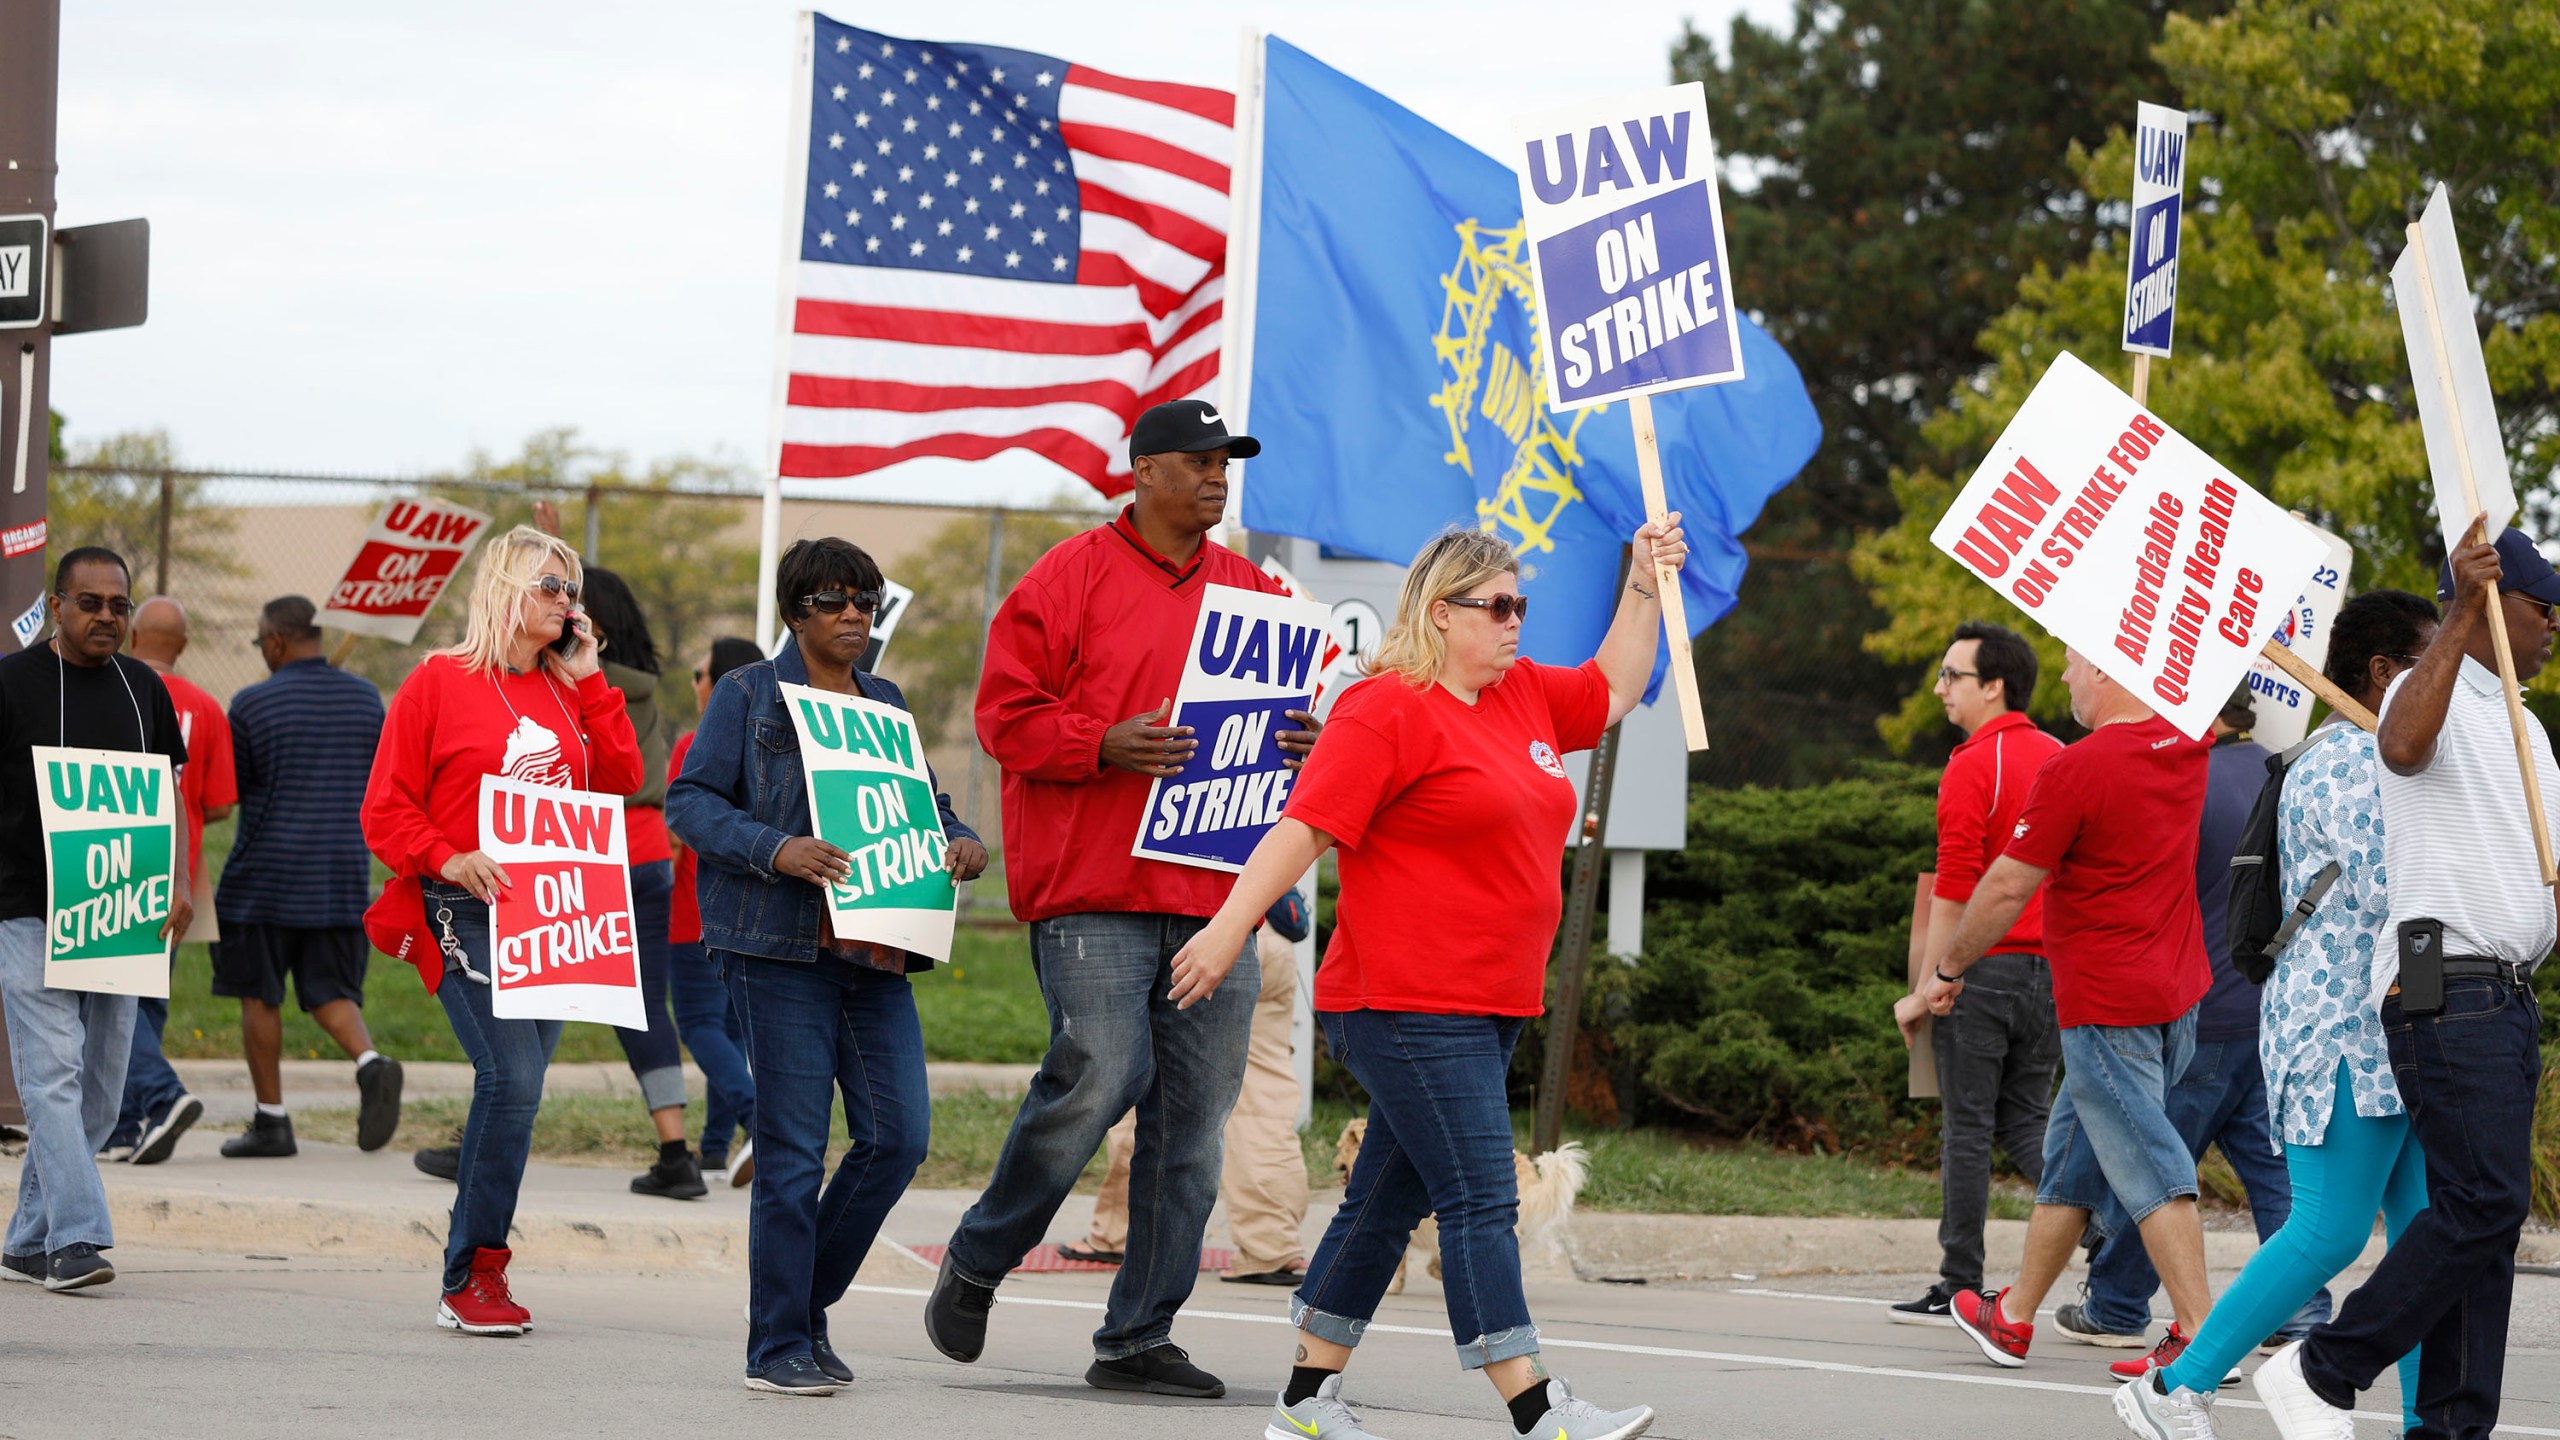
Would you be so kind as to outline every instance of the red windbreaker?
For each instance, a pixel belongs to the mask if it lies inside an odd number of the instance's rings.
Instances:
[[[2024,712],[2006,711],[1984,724],[1954,750],[1943,773],[1937,805],[1938,837],[1934,897],[1968,902],[1989,866],[2006,850],[2037,774],[2047,759],[2064,749],[2062,742],[2038,728]],[[1986,951],[1990,954],[2043,954],[2042,890],[2040,886],[2007,933]]]
[[[1205,585],[1218,584],[1277,594],[1281,587],[1243,557],[1207,540],[1188,566],[1177,567],[1146,545],[1126,508],[1117,520],[1062,542],[1039,560],[1002,604],[993,623],[975,709],[979,742],[1001,767],[1004,862],[1012,910],[1024,922],[1083,912],[1134,912],[1210,917],[1224,901],[1234,878],[1223,872],[1132,857],[1150,778],[1100,763],[1100,741],[1110,726],[1155,709],[1177,690]]]

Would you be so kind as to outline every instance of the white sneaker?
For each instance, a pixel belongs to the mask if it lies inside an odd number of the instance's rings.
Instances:
[[[1325,1378],[1315,1396],[1291,1406],[1276,1403],[1265,1433],[1265,1440],[1382,1440],[1362,1426],[1360,1419],[1340,1397],[1342,1377],[1338,1372]]]
[[[1529,1433],[1553,1440],[1630,1440],[1645,1433],[1656,1415],[1648,1406],[1613,1412],[1574,1396],[1564,1380],[1551,1378],[1545,1382],[1550,1408]]]
[[[2265,1404],[2283,1440],[2353,1440],[2354,1426],[2350,1413],[2329,1404],[2311,1390],[2301,1372],[2301,1341],[2286,1345],[2256,1370],[2251,1380],[2258,1398]]]
[[[2113,1398],[2114,1409],[2127,1428],[2143,1440],[2220,1440],[2211,1409],[2212,1398],[2185,1387],[2163,1393],[2150,1375],[2121,1386]]]
[[[752,1139],[742,1136],[737,1147],[732,1153],[725,1174],[726,1183],[733,1188],[744,1188],[751,1183],[754,1167]]]

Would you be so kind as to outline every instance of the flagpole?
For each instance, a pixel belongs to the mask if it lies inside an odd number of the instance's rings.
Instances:
[[[1230,211],[1223,276],[1220,367],[1220,410],[1231,433],[1248,433],[1257,272],[1262,146],[1264,36],[1249,25],[1241,28],[1234,127],[1235,152],[1230,174]],[[1231,461],[1227,503],[1218,536],[1223,544],[1240,531],[1244,461]]]
[[[769,424],[768,464],[763,475],[754,632],[759,648],[769,655],[780,642],[780,626],[775,594],[781,535],[781,456],[788,403],[801,236],[804,232],[814,49],[814,13],[802,9],[795,18],[794,66],[788,92],[790,109],[785,125],[787,148],[784,176],[786,197],[779,269],[775,356]]]

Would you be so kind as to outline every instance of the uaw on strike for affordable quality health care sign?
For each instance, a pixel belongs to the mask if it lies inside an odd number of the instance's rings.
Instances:
[[[1744,378],[1727,271],[1715,158],[1701,84],[1691,83],[1540,111],[1517,119],[1525,223],[1532,252],[1543,376],[1552,408],[1566,410],[1639,394]]]
[[[510,882],[491,909],[492,1009],[497,1018],[595,1021],[633,1029],[649,1028],[638,969],[637,930],[627,867],[627,837],[623,798],[484,775],[479,798],[482,850],[507,871]]]
[[[32,746],[47,868],[48,913],[45,982],[46,988],[168,998],[170,948],[160,932],[171,913],[175,824],[179,804],[173,768],[165,756],[132,752]]]
[[[780,689],[797,731],[816,837],[847,852],[852,869],[846,881],[824,887],[833,933],[841,938],[895,947],[940,960],[950,955],[957,890],[946,867],[947,843],[920,738],[911,715],[901,709],[854,696],[784,682]]]
[[[2077,359],[2065,352],[2051,366],[1932,534],[1932,541],[2189,736],[2201,737],[2284,616],[2286,603],[2304,590],[2325,551],[2319,537]]]
[[[430,497],[391,500],[373,521],[357,553],[316,617],[317,624],[405,644],[413,640],[425,617],[490,523],[487,515]]]
[[[1298,728],[1285,712],[1311,711],[1321,657],[1329,636],[1331,612],[1316,602],[1225,586],[1206,586],[1169,724],[1190,727],[1199,746],[1178,775],[1154,779],[1131,854],[1139,857],[1236,873],[1283,810],[1295,777],[1273,735]]]

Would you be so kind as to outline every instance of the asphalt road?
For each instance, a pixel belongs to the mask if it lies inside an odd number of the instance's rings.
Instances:
[[[923,1272],[873,1266],[833,1315],[833,1336],[860,1377],[854,1389],[824,1401],[752,1395],[742,1388],[744,1277],[520,1274],[516,1292],[537,1313],[537,1331],[519,1340],[466,1339],[432,1327],[433,1278],[410,1268],[123,1249],[116,1284],[75,1296],[0,1284],[0,1437],[252,1437],[840,1435],[966,1437],[1257,1437],[1288,1358],[1284,1292],[1203,1281],[1176,1337],[1232,1387],[1225,1402],[1156,1401],[1094,1391],[1081,1382],[1106,1276],[1023,1276],[1002,1290],[987,1359],[967,1368],[940,1360],[919,1331]],[[1838,1276],[1637,1288],[1556,1282],[1532,1289],[1551,1368],[1603,1403],[1654,1405],[1657,1436],[2033,1437],[2117,1435],[2103,1364],[2122,1355],[2043,1338],[2028,1369],[1993,1369],[1954,1331],[1889,1324],[1882,1303],[1916,1290],[1925,1276]],[[1510,1431],[1487,1386],[1455,1367],[1436,1290],[1426,1281],[1388,1302],[1350,1375],[1346,1393],[1386,1440],[1498,1440]],[[2509,1366],[2506,1434],[2560,1436],[2560,1278],[2523,1277]],[[2225,1435],[2253,1440],[2275,1432],[2241,1389],[2220,1407]],[[2390,1435],[2396,1400],[2388,1385],[2366,1396],[2363,1435]]]

